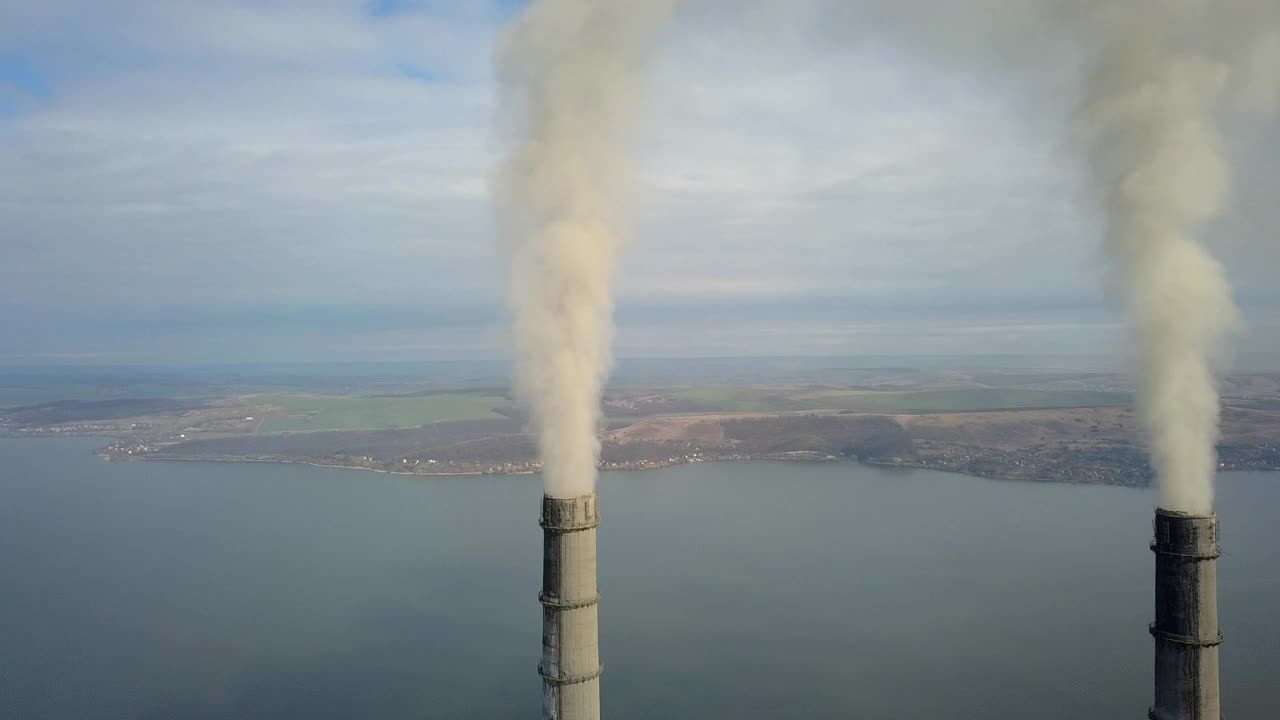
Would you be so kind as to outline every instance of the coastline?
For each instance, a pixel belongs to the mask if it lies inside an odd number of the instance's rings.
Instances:
[[[541,469],[492,470],[408,471],[313,461],[300,459],[226,457],[198,457],[152,454],[121,457],[108,454],[100,448],[93,453],[105,462],[170,461],[185,462],[289,464],[408,476],[441,477],[495,475],[530,475],[539,473]],[[599,468],[599,472],[646,470],[701,463],[744,462],[838,462],[849,461],[868,464],[877,464],[864,461],[825,455],[820,457],[797,453],[783,458],[777,454],[768,455],[666,460],[660,460],[623,464],[616,464]],[[881,463],[885,466],[894,467],[893,463]]]
[[[850,463],[890,469],[918,469],[1002,481],[1073,484],[1078,485],[1106,485],[1120,487],[1129,486],[1118,483],[1094,483],[1070,479],[975,473],[939,465],[917,462],[899,462],[846,458],[825,455],[821,457],[798,455],[786,457],[772,455],[708,458],[694,460],[654,461],[641,464],[621,465],[600,468],[600,472],[632,472],[703,463],[766,462],[817,462]],[[125,462],[144,461],[158,461],[226,463],[255,463],[299,465],[404,476],[435,477],[459,477],[493,475],[536,475],[540,470],[490,471],[483,470],[427,471],[416,472],[289,459],[194,457],[146,455],[126,459]],[[99,452],[94,453],[107,462],[121,461]]]
[[[883,460],[831,455],[810,451],[794,451],[781,454],[671,457],[603,466],[599,471],[626,471],[630,473],[647,470],[656,470],[678,465],[692,465],[704,462],[848,462],[880,468],[910,470],[930,470],[969,477],[1019,482],[1076,484],[1080,486],[1149,487],[1150,482],[1114,482],[1074,477],[1041,477],[1034,475],[1005,473],[977,473],[938,462],[899,459]],[[426,478],[475,477],[479,475],[537,475],[540,469],[523,467],[516,469],[495,468],[440,470],[407,470],[384,468],[280,457],[200,457],[152,454],[142,455],[112,455],[108,447],[89,448],[91,452],[105,462],[124,461],[232,462],[262,462],[279,465],[309,465],[313,468],[327,468]],[[1220,473],[1264,471],[1275,474],[1280,468],[1234,468],[1220,468]],[[66,437],[33,436],[13,439],[71,439]],[[80,439],[111,439],[103,436],[71,436]]]
[[[191,457],[151,455],[126,458],[123,462],[150,461],[162,461],[208,463],[255,463],[300,465],[397,475],[438,477],[457,476],[473,476],[493,474],[533,474],[533,471],[489,473],[482,471],[424,472],[411,472],[301,460],[242,458]],[[122,460],[110,457],[100,452],[94,453],[107,462],[117,462]]]

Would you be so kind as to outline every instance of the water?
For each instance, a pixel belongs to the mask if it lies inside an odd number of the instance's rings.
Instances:
[[[415,478],[286,465],[101,462],[88,453],[93,440],[0,440],[0,718],[25,720],[170,719],[531,718],[538,713],[540,531],[536,524],[540,486],[532,477]],[[752,464],[690,465],[653,472],[610,474],[603,479],[601,544],[603,696],[608,719],[821,717],[1059,719],[1144,717],[1150,699],[1151,493],[1131,489],[1001,482],[921,471],[899,471],[846,464]],[[1280,529],[1268,516],[1280,509],[1280,476],[1244,473],[1223,478],[1219,501],[1226,553],[1222,560],[1224,711],[1234,719],[1276,717],[1280,696],[1271,674],[1280,662],[1280,569],[1272,559]]]

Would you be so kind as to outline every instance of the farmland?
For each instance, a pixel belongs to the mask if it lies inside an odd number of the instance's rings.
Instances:
[[[897,391],[813,388],[762,388],[699,387],[673,390],[671,396],[707,412],[777,412],[815,410],[842,410],[883,413],[961,412],[1020,409],[1113,406],[1128,405],[1132,400],[1127,394],[1080,390],[1039,390],[1015,388],[962,388]]]
[[[446,421],[491,419],[504,417],[497,411],[511,405],[507,398],[491,395],[465,394],[437,394],[421,396],[351,397],[332,397],[305,395],[286,395],[252,396],[241,400],[264,417],[257,429],[259,433],[324,431],[329,430],[368,430],[415,427]]]

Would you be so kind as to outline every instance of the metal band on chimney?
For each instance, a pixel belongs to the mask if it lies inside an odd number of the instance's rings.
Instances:
[[[1187,561],[1205,561],[1218,559],[1221,555],[1221,551],[1220,546],[1216,546],[1211,554],[1190,552],[1181,552],[1178,550],[1172,549],[1168,546],[1152,541],[1149,548],[1156,554],[1174,557]]]
[[[1206,639],[1201,639],[1158,630],[1153,623],[1149,625],[1149,633],[1157,639],[1163,640],[1191,647],[1197,647],[1204,648],[1217,646],[1223,644],[1224,638],[1222,633],[1218,632],[1216,638]]]
[[[569,685],[578,684],[594,680],[600,677],[604,668],[604,664],[602,660],[595,672],[572,676],[555,676],[547,674],[539,663],[538,670],[539,675],[546,681],[558,685]]]
[[[550,599],[544,591],[543,593],[539,593],[539,601],[543,606],[559,610],[569,610],[585,608],[598,604],[600,600],[600,594],[577,601],[570,601],[568,602]]]
[[[539,522],[539,526],[548,531],[557,534],[564,534],[594,529],[599,526],[599,522],[598,518],[583,524],[569,525],[555,525],[549,524],[545,518],[540,518]]]

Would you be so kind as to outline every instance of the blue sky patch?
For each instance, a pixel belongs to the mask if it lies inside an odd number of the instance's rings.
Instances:
[[[366,11],[370,16],[377,17],[388,17],[416,10],[418,3],[413,0],[370,0],[366,6]]]
[[[47,98],[51,90],[47,82],[35,68],[33,64],[24,56],[16,54],[0,54],[0,83],[16,88],[24,94]]]
[[[431,10],[434,3],[429,0],[369,0],[365,7],[365,11],[369,16],[377,18],[385,18],[410,13],[427,11]],[[504,21],[517,14],[528,4],[531,0],[491,0],[499,18]]]
[[[444,82],[448,79],[443,74],[429,67],[413,63],[405,62],[400,62],[396,64],[396,70],[402,75],[416,81],[429,84],[434,84]]]

